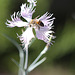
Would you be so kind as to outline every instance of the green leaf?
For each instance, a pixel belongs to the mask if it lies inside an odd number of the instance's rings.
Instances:
[[[20,53],[21,50],[22,51],[23,51],[20,45],[12,38],[5,34],[2,35],[5,37],[16,46]]]

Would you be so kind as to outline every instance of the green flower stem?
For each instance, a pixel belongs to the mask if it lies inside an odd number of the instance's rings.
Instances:
[[[24,52],[22,51],[20,51],[20,56],[19,54],[20,58],[19,69],[19,74],[17,75],[23,75],[23,70],[24,72],[23,68],[24,62]]]
[[[42,63],[41,60],[39,64],[38,62],[38,65],[36,65],[38,60],[39,60],[41,56],[45,54],[48,50],[49,46],[52,39],[52,37],[51,35],[49,42],[49,43],[47,43],[45,47],[38,56],[28,68],[28,70],[29,72],[33,70],[33,69]]]
[[[28,72],[30,72],[38,66],[43,63],[46,59],[46,57],[45,57],[42,59],[34,65],[28,68]]]
[[[28,47],[26,47],[25,52],[26,57],[25,58],[25,63],[24,67],[25,71],[25,75],[27,75],[27,71],[28,63]]]
[[[30,68],[37,63],[37,62],[43,54],[45,54],[48,49],[48,48],[47,44],[44,49],[42,51],[34,61],[29,67],[28,70]]]

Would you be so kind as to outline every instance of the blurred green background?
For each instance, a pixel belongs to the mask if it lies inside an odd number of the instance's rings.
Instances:
[[[54,22],[54,29],[53,29],[55,32],[56,39],[53,41],[55,41],[54,45],[52,45],[50,49],[44,56],[48,57],[47,58],[47,60],[36,69],[29,74],[30,75],[75,75],[75,0],[37,0],[36,12],[34,13],[33,18],[34,18],[39,15],[41,16],[47,11],[54,14],[53,16],[56,18]],[[15,12],[20,11],[20,7],[24,2],[25,4],[26,0],[0,0],[0,75],[10,75],[8,74],[12,75],[14,75],[12,74],[17,75],[18,71],[18,67],[12,62],[11,58],[13,58],[18,61],[19,61],[19,57],[17,48],[8,40],[1,34],[6,34],[14,39],[21,44],[18,38],[17,37],[16,33],[21,34],[21,32],[22,28],[16,28],[18,27],[12,28],[8,28],[5,24],[6,20],[9,19],[10,19],[10,15],[11,15]],[[43,48],[44,48],[45,44],[43,41],[37,40],[31,45],[31,47],[29,49],[29,64],[34,60]]]

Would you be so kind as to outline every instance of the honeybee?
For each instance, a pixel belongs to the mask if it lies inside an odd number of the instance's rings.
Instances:
[[[32,27],[37,26],[39,29],[41,25],[43,28],[44,26],[43,22],[35,18],[36,19],[32,19],[30,23],[30,26],[34,26]]]

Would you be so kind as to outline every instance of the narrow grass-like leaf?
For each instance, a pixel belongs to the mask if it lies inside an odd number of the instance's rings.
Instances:
[[[19,51],[22,51],[22,49],[18,43],[12,38],[5,34],[2,35],[5,37],[15,45]]]
[[[19,65],[19,75],[23,72],[24,59],[24,52],[20,45],[12,38],[5,34],[2,35],[5,37],[16,46],[19,52],[20,62],[19,64],[14,60],[12,60],[16,63],[17,67]]]
[[[19,67],[20,67],[19,64],[15,59],[11,58],[12,61]]]

